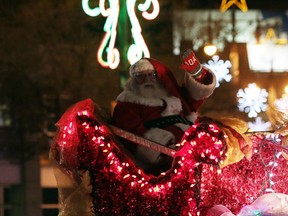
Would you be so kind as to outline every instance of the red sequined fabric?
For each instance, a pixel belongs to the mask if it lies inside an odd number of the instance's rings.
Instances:
[[[225,206],[232,212],[236,214],[245,206],[250,204],[259,197],[267,193],[275,192],[288,194],[287,161],[281,154],[281,138],[268,137],[262,134],[252,134],[251,139],[253,143],[253,154],[250,160],[244,158],[239,162],[232,164],[220,169],[218,165],[224,159],[227,148],[225,141],[225,135],[215,123],[200,123],[192,126],[185,134],[178,151],[176,152],[173,164],[170,170],[157,176],[147,175],[142,170],[137,168],[133,162],[116,143],[114,136],[106,125],[101,122],[95,111],[96,105],[89,99],[78,103],[64,114],[58,123],[59,129],[51,148],[52,157],[66,174],[70,176],[76,185],[81,183],[81,176],[84,172],[89,174],[89,180],[87,187],[91,188],[87,198],[91,201],[91,215],[153,216],[170,215],[189,216],[206,215],[208,210],[214,206],[220,204]],[[62,205],[79,205],[79,203],[68,202],[64,200]]]

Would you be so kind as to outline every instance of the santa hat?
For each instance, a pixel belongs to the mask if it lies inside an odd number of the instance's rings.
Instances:
[[[191,111],[189,106],[184,99],[181,93],[180,87],[177,82],[173,74],[169,68],[165,65],[159,61],[151,58],[143,58],[147,61],[152,65],[154,69],[157,74],[157,81],[162,84],[170,95],[177,97],[182,101],[182,109],[188,113],[192,112]]]
[[[133,74],[138,73],[143,71],[154,70],[156,69],[154,67],[148,59],[144,58],[142,59],[141,59],[132,65],[131,65],[129,69],[129,73],[132,78]]]
[[[182,103],[182,108],[185,114],[188,114],[194,111],[190,109],[189,102],[184,97],[188,96],[189,92],[183,92],[183,89],[181,89],[177,82],[177,81],[174,76],[170,69],[165,65],[159,61],[151,58],[143,58],[130,67],[130,68],[129,72],[131,76],[135,73],[147,70],[154,70],[157,74],[157,81],[164,86],[164,87],[171,96],[174,96],[180,99]],[[209,74],[211,73],[211,76],[206,76],[210,79],[213,79],[214,75],[213,76],[208,68],[202,67],[202,74]],[[199,94],[200,88],[203,88],[203,84],[199,84],[195,80],[196,88],[192,90]],[[204,90],[208,91],[208,92],[212,92],[212,88],[213,84],[207,86]],[[202,97],[198,98],[198,103],[202,103]],[[205,95],[207,95],[206,91]]]

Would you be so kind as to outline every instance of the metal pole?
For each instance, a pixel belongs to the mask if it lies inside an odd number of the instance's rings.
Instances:
[[[118,24],[119,44],[120,57],[119,74],[120,88],[123,89],[127,79],[128,75],[128,70],[127,70],[129,65],[127,61],[127,56],[128,36],[127,30],[128,28],[128,21],[127,23],[128,17],[126,5],[126,0],[120,0],[120,8]]]

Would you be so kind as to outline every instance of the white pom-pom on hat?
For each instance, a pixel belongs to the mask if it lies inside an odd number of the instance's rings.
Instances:
[[[130,66],[129,71],[130,76],[133,76],[134,73],[143,72],[141,71],[155,70],[154,66],[151,63],[148,59],[142,58],[144,59],[141,59],[132,65]]]

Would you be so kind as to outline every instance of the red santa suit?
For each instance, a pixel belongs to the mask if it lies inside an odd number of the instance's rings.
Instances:
[[[116,105],[113,114],[114,125],[145,138],[166,146],[180,142],[185,131],[187,130],[197,117],[196,112],[206,98],[210,96],[215,88],[216,80],[214,74],[208,69],[202,66],[202,72],[200,76],[195,78],[186,70],[183,86],[180,87],[172,73],[165,65],[158,61],[150,58],[145,58],[146,64],[142,64],[138,67],[131,66],[129,72],[132,77],[135,71],[154,69],[157,74],[157,82],[161,84],[168,93],[168,95],[162,98],[150,98],[142,97],[133,90],[126,88],[120,93],[116,99]],[[157,163],[159,160],[160,153],[141,146],[137,146],[135,155],[139,156],[141,161],[148,163]]]

